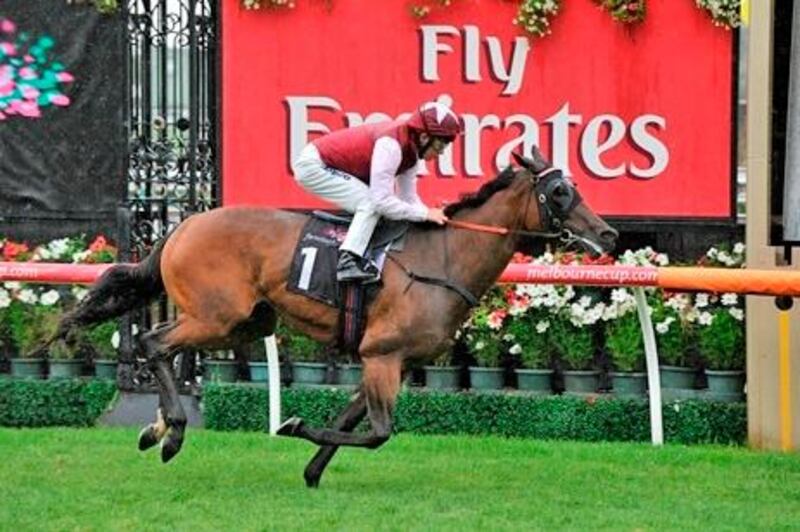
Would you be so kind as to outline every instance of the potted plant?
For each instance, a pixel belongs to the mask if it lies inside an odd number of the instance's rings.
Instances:
[[[661,387],[678,396],[686,396],[692,392],[695,386],[696,372],[690,365],[689,356],[689,347],[693,342],[693,334],[692,325],[686,317],[686,312],[689,306],[689,297],[684,294],[677,294],[665,299],[660,297],[654,301],[652,319],[654,326],[658,352]]]
[[[742,400],[745,377],[745,370],[744,311],[736,306],[727,307],[722,306],[701,312],[698,316],[698,340],[700,355],[704,363],[709,393],[716,398],[726,400]]]
[[[573,321],[562,317],[554,318],[551,324],[551,332],[550,336],[555,351],[563,367],[564,387],[566,392],[582,394],[587,393],[594,393],[598,390],[600,372],[595,368],[594,361],[596,345],[593,328],[587,325],[573,323]]]
[[[16,353],[10,327],[8,314],[11,303],[11,294],[0,284],[0,367],[0,371],[8,371],[8,365]]]
[[[614,369],[610,374],[614,393],[620,396],[642,396],[646,393],[647,385],[646,374],[643,370],[645,365],[644,346],[638,315],[634,308],[607,322],[605,330],[605,346]]]
[[[209,382],[214,382],[231,383],[237,381],[238,369],[238,363],[234,360],[232,351],[228,350],[214,350],[207,353],[202,362],[203,366],[203,380]]]
[[[292,363],[292,381],[294,385],[309,386],[322,385],[326,383],[328,363],[324,362],[325,356],[325,350],[323,345],[304,334],[285,329],[279,333],[281,347],[285,350]]]
[[[344,386],[356,386],[360,384],[362,380],[362,365],[357,362],[344,362],[346,363],[337,364],[337,383]]]
[[[262,340],[258,340],[245,347],[245,351],[250,379],[252,383],[266,384],[268,387],[269,381],[269,366],[266,357],[266,351]]]
[[[503,388],[504,374],[501,362],[505,349],[502,338],[502,328],[507,312],[501,308],[492,308],[487,305],[478,307],[465,327],[465,332],[464,336],[467,347],[477,365],[469,367],[471,389],[479,390],[498,390]]]
[[[459,388],[459,367],[452,365],[452,353],[449,351],[445,351],[432,360],[432,364],[424,366],[425,380],[427,388],[442,390],[455,390]]]
[[[100,379],[109,380],[116,380],[118,361],[117,363],[119,340],[119,332],[116,320],[109,320],[86,330],[84,340],[89,346],[93,352],[95,376]]]
[[[49,364],[49,373],[48,377],[51,379],[76,378],[81,376],[83,367],[85,360],[77,355],[81,352],[77,347],[68,345],[64,340],[59,340],[49,346],[48,350]]]
[[[11,375],[20,378],[33,378],[40,379],[44,377],[46,365],[43,357],[44,353],[38,349],[50,336],[55,330],[57,324],[59,309],[52,304],[41,304],[38,296],[31,288],[23,288],[16,295],[7,309],[8,325],[18,356],[11,359]]]
[[[504,339],[511,344],[509,352],[517,361],[519,367],[514,370],[517,377],[517,383],[518,389],[529,392],[548,394],[552,393],[552,349],[550,345],[548,331],[551,323],[546,319],[529,315],[519,315],[511,318],[507,325]]]

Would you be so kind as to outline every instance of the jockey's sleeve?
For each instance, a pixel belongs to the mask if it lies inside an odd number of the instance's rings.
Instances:
[[[424,221],[427,216],[427,207],[421,203],[410,203],[395,195],[395,187],[398,169],[402,160],[402,154],[400,145],[397,140],[390,137],[381,137],[375,143],[371,159],[370,192],[370,197],[377,213],[386,218],[397,220]]]
[[[397,194],[400,199],[412,205],[419,205],[427,211],[427,206],[422,202],[417,193],[418,174],[420,173],[420,167],[423,163],[419,160],[417,164],[397,176]]]

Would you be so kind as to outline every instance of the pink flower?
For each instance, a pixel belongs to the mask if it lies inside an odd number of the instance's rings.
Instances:
[[[19,70],[19,74],[20,78],[27,80],[36,78],[36,73],[32,68],[25,66],[27,67],[24,67]]]
[[[7,19],[0,19],[0,31],[7,33],[13,33],[16,29],[15,24],[11,20]]]
[[[63,82],[73,82],[75,78],[74,77],[73,75],[67,72],[60,72],[56,74],[56,76],[57,80]]]
[[[24,98],[28,100],[33,100],[37,99],[40,94],[40,91],[34,87],[30,86],[25,86],[21,88],[21,90]]]
[[[37,118],[41,116],[41,112],[39,106],[34,102],[29,102],[18,100],[11,102],[11,108],[17,112],[21,115],[30,118]]]
[[[51,103],[55,105],[64,107],[69,105],[71,101],[69,97],[63,94],[58,93],[60,94],[52,95],[49,98]]]
[[[494,330],[498,330],[502,327],[504,319],[508,313],[503,309],[499,309],[492,312],[488,317],[487,321],[489,328]]]
[[[12,79],[4,83],[0,79],[0,97],[7,96],[12,93],[16,86],[15,82]]]
[[[7,55],[11,56],[16,55],[16,49],[14,45],[12,43],[8,42],[0,42],[0,51],[4,52]]]

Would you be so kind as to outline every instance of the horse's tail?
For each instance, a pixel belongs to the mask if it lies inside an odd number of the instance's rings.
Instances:
[[[87,295],[74,309],[63,316],[56,332],[39,350],[43,350],[57,340],[65,339],[74,328],[90,325],[118,317],[131,310],[141,307],[164,292],[164,286],[161,274],[160,264],[163,247],[169,235],[157,243],[147,257],[135,265],[122,264],[116,265],[105,271],[90,289]]]

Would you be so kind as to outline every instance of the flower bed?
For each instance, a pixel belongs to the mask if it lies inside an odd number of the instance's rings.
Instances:
[[[641,374],[644,367],[644,355],[633,293],[629,288],[611,289],[549,285],[520,284],[494,286],[458,333],[466,353],[466,359],[442,353],[436,364],[442,366],[471,365],[475,387],[512,387],[521,377],[519,370],[545,372],[545,377],[537,376],[540,382],[552,381],[556,392],[563,390],[587,393],[612,389],[612,379],[621,374]],[[663,365],[693,372],[687,380],[705,382],[701,369],[742,373],[745,359],[743,298],[735,294],[679,294],[649,287],[646,291],[656,331],[660,359]],[[52,287],[5,282],[0,289],[0,345],[7,356],[27,355],[52,331],[62,312],[86,295],[85,287]],[[84,239],[59,239],[38,247],[8,240],[0,241],[3,260],[87,263],[113,262],[117,251],[102,236],[89,243]],[[603,264],[662,266],[670,264],[668,256],[646,248],[623,253],[616,261],[607,255],[595,260],[578,253],[544,254],[535,258],[517,253],[514,262],[554,265]],[[94,359],[114,359],[118,342],[115,323],[106,323],[81,335],[71,346],[55,344],[49,354],[50,359],[74,359],[79,351]],[[295,362],[327,362],[324,348],[302,336],[281,328],[279,334],[282,353]],[[711,248],[699,262],[699,266],[742,267],[744,260],[744,245],[738,244],[730,250]],[[742,400],[741,390],[729,393],[728,400]],[[571,390],[576,377],[591,379]]]
[[[607,374],[640,374],[645,368],[644,348],[633,291],[628,288],[605,288],[526,284],[495,286],[483,299],[458,334],[472,359],[480,366],[518,368],[569,372],[595,373],[602,379],[595,385],[607,390],[612,383],[602,377]],[[688,294],[667,292],[654,288],[646,288],[646,296],[655,328],[660,359],[664,365],[682,368],[743,371],[745,357],[744,334],[744,299],[736,294]],[[667,266],[670,258],[649,248],[636,251],[626,251],[616,260],[606,256],[593,261],[584,255],[573,253],[554,254],[546,253],[539,257],[515,255],[514,262],[552,265],[601,264],[616,264],[628,266]],[[744,244],[738,244],[730,250],[711,248],[696,265],[737,268],[744,265]],[[597,391],[590,386],[576,391],[585,392]],[[570,379],[565,381],[568,392]]]
[[[7,358],[40,358],[44,356],[53,360],[82,360],[87,356],[100,359],[116,359],[116,346],[112,342],[116,329],[116,322],[106,322],[94,328],[81,331],[67,343],[63,342],[53,344],[47,353],[36,352],[36,348],[53,334],[62,314],[83,298],[89,292],[86,288],[79,286],[29,284],[17,282],[5,282],[0,287],[0,353]],[[4,261],[23,262],[71,263],[84,264],[113,263],[117,256],[117,249],[102,236],[98,236],[89,243],[84,237],[56,239],[44,245],[36,246],[7,239],[0,239],[0,254]]]

